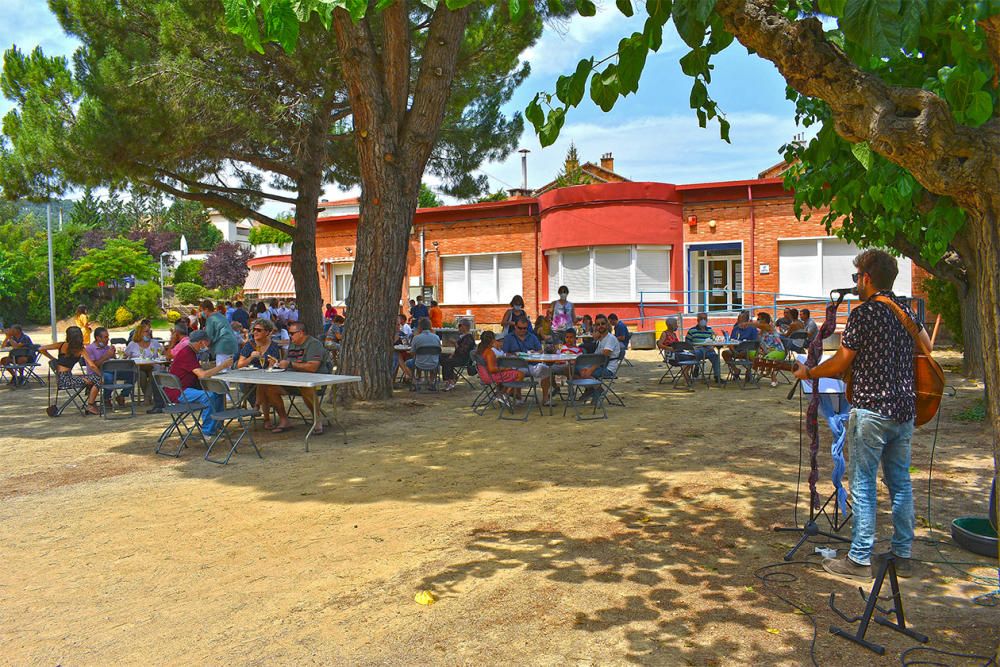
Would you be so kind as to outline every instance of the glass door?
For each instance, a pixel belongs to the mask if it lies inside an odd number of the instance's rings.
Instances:
[[[707,308],[708,312],[729,310],[730,294],[731,259],[727,258],[714,258],[710,257],[705,260],[705,271],[709,284],[707,298]]]

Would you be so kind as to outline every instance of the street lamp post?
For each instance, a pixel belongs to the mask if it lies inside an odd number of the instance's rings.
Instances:
[[[164,268],[163,257],[171,253],[166,251],[159,254],[159,265],[161,289],[161,309],[166,311],[165,296],[165,287]]]

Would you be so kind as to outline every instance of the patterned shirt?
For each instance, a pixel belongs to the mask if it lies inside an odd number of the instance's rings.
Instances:
[[[914,341],[889,306],[869,300],[852,309],[842,337],[842,346],[856,352],[852,367],[853,407],[865,409],[901,423],[915,418],[914,366],[913,361]],[[877,294],[887,296],[897,303],[911,319],[916,319],[906,303],[888,290]]]
[[[685,341],[694,344],[709,342],[714,340],[715,334],[711,326],[707,326],[703,329],[696,326],[687,330]]]

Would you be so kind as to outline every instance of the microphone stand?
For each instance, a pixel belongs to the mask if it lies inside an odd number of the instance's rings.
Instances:
[[[818,447],[818,426],[816,422],[819,400],[819,379],[814,379],[807,426],[811,440],[811,449],[809,517],[804,525],[792,527],[777,526],[773,528],[774,532],[801,532],[799,540],[784,556],[785,562],[793,560],[796,553],[810,538],[822,536],[831,540],[850,543],[850,540],[837,534],[846,526],[851,517],[850,511],[841,516],[835,488],[822,504],[815,490],[815,482],[818,477],[818,469],[814,444]],[[828,305],[824,324],[810,345],[809,354],[806,366],[813,367],[819,364],[822,354],[822,340],[833,332],[836,327],[837,310],[849,292],[845,290],[837,290],[838,298]],[[802,425],[803,405],[801,380],[797,380],[786,397],[790,400],[799,389],[800,416],[799,423],[799,480],[801,479]],[[825,517],[832,532],[821,530],[818,521],[821,517]],[[795,502],[796,517],[799,496],[797,483]],[[832,517],[826,509],[832,501],[834,507]]]

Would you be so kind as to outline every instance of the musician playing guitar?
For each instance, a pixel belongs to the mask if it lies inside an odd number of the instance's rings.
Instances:
[[[911,443],[916,412],[914,381],[914,341],[890,305],[880,302],[881,296],[891,299],[913,320],[913,314],[891,290],[898,272],[896,259],[884,251],[869,249],[854,257],[856,289],[863,303],[851,311],[839,349],[831,359],[813,368],[797,365],[793,375],[802,380],[840,376],[850,369],[852,374],[853,401],[847,428],[850,492],[853,516],[851,548],[845,558],[824,560],[823,567],[827,572],[843,578],[866,581],[872,578],[872,552],[875,540],[878,467],[882,463],[892,503],[893,534],[890,551],[896,556],[896,571],[899,576],[910,576],[912,570],[911,553],[914,536],[914,507],[910,475]],[[929,350],[928,334],[919,326],[919,337]]]

